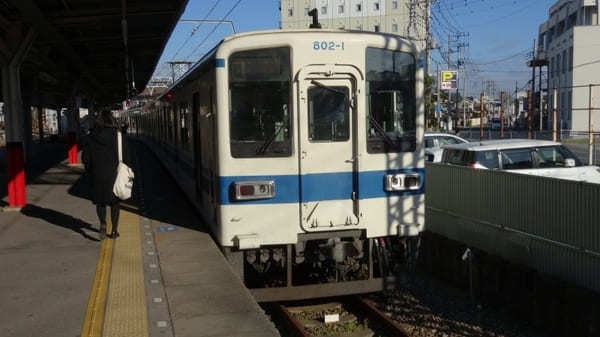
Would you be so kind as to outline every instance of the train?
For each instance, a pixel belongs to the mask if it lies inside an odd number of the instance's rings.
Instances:
[[[319,29],[257,31],[232,35],[223,39],[159,96],[134,113],[129,114],[130,132],[153,149],[199,212],[230,264],[259,302],[330,296],[377,291],[392,285],[399,272],[414,263],[418,250],[418,238],[424,227],[425,202],[424,145],[424,54],[414,41],[396,35],[374,32]]]

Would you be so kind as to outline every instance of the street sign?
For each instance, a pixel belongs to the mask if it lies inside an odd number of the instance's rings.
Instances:
[[[457,72],[455,71],[442,71],[441,74],[441,89],[445,90],[456,89],[457,87]]]

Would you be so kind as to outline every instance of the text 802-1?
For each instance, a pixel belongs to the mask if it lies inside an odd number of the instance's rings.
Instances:
[[[313,50],[344,50],[344,42],[326,41],[313,41]]]

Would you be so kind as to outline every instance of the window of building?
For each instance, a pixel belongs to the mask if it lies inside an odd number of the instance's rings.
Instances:
[[[398,32],[398,25],[396,24],[392,24],[392,32]]]
[[[549,69],[548,70],[550,78],[554,77],[555,66],[555,57],[553,56],[550,61],[549,65]]]
[[[363,4],[360,3],[356,4],[356,10],[357,12],[361,12],[362,10],[362,5]]]
[[[598,17],[597,13],[598,11],[596,6],[585,6],[584,9],[584,25],[594,25],[598,24]]]
[[[338,14],[343,14],[344,12],[344,5],[339,5],[338,8]]]
[[[572,27],[576,26],[577,20],[577,13],[573,13],[573,14],[569,16],[568,21],[568,29],[572,28]]]
[[[567,56],[567,51],[565,50],[563,50],[562,55],[562,73],[564,74],[566,72],[567,68],[567,61],[568,63]]]
[[[380,26],[379,25],[375,25],[374,27],[374,31],[377,32],[381,31],[380,30]]]
[[[325,15],[326,13],[327,15],[327,6],[322,6],[321,9],[321,14]]]
[[[307,16],[309,15],[310,9],[311,8],[304,8],[304,15]]]
[[[557,27],[557,36],[559,36],[564,32],[565,28],[565,20],[561,21],[560,21]]]
[[[555,72],[557,76],[560,75],[561,69],[561,56],[559,52],[556,56],[556,63]]]
[[[553,27],[548,31],[548,35],[547,40],[548,38],[548,43],[549,45],[552,41],[554,37],[555,32],[555,28]]]
[[[571,71],[572,71],[573,67],[573,46],[571,46],[569,50],[569,57],[568,70]]]
[[[288,11],[288,16],[293,16],[293,8],[289,8]]]
[[[377,10],[375,11],[379,10],[379,3],[377,2],[375,3],[374,4],[374,10]]]
[[[398,1],[392,1],[392,9],[397,9],[398,7]]]

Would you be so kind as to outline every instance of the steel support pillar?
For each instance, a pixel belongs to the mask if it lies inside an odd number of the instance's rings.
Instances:
[[[35,39],[37,31],[35,27],[30,29],[19,45],[15,53],[9,56],[8,62],[2,65],[2,87],[4,103],[6,148],[7,154],[7,166],[9,206],[4,210],[9,210],[13,209],[17,210],[26,205],[26,197],[25,180],[23,142],[24,130],[24,112],[22,100],[20,76],[20,67]]]
[[[81,97],[75,96],[73,99],[73,105],[72,109],[70,109],[67,120],[68,125],[67,129],[68,129],[67,141],[68,147],[68,159],[70,165],[74,165],[78,164],[78,146],[77,142],[78,138],[79,121],[79,117],[81,102]]]

